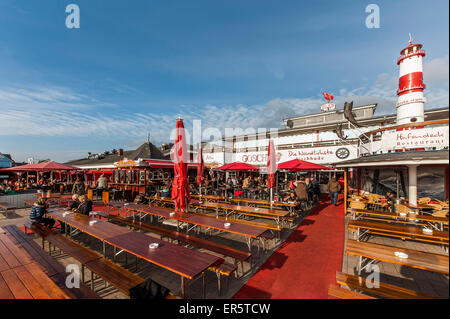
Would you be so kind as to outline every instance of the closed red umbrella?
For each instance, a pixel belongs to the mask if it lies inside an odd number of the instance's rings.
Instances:
[[[187,178],[187,173],[188,151],[186,144],[186,140],[183,122],[182,118],[178,118],[176,125],[176,133],[174,149],[173,155],[174,169],[174,174],[175,176],[172,185],[172,198],[175,203],[175,211],[183,213],[187,207],[186,207],[190,201],[189,184]]]
[[[197,176],[196,181],[199,187],[200,186],[203,184],[204,179],[203,175],[204,167],[204,162],[202,152],[202,148],[200,148],[197,155]]]
[[[275,188],[275,184],[276,184],[275,180],[275,176],[277,169],[276,158],[274,146],[272,139],[269,143],[268,154],[267,172],[268,176],[267,187],[270,188],[270,199],[272,202],[273,198],[273,188]]]
[[[275,186],[275,176],[277,169],[276,158],[274,146],[272,139],[269,143],[268,153],[268,157],[267,170],[268,178],[267,187],[270,188],[274,188]]]
[[[278,164],[278,169],[281,169],[293,171],[312,170],[329,170],[332,168],[325,166],[297,159],[293,160]]]

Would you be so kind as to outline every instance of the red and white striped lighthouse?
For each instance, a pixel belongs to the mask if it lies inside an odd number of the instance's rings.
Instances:
[[[413,44],[411,36],[410,35],[409,45],[400,52],[401,56],[398,58],[397,63],[400,67],[399,76],[399,87],[397,91],[398,99],[396,106],[397,108],[397,124],[404,124],[424,121],[424,106],[425,100],[423,92],[426,86],[423,82],[423,57],[425,56],[425,52],[422,48],[422,44]]]

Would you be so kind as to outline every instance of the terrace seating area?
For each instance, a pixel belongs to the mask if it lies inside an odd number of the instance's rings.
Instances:
[[[196,209],[195,205],[187,217],[173,216],[173,210],[152,205],[139,205],[123,202],[94,202],[94,213],[88,216],[65,212],[64,208],[70,201],[70,195],[52,194],[47,216],[56,220],[56,225],[66,225],[65,234],[60,233],[62,228],[50,230],[42,225],[26,222],[21,230],[15,225],[6,226],[19,241],[33,244],[32,254],[38,248],[42,267],[55,269],[52,273],[56,284],[62,284],[67,276],[64,267],[58,260],[68,260],[80,266],[81,285],[85,294],[68,296],[75,298],[98,298],[113,295],[119,298],[134,298],[132,291],[150,281],[160,286],[160,290],[167,291],[165,298],[204,297],[209,296],[225,298],[236,292],[237,287],[257,270],[259,266],[282,241],[280,233],[284,226],[278,225],[274,218],[264,219],[266,211],[278,217],[291,215],[289,207],[261,208],[261,214],[250,219],[216,215],[216,210]],[[157,248],[153,254],[148,254],[148,246],[157,242],[161,248]],[[176,229],[164,221],[178,222]],[[171,278],[169,287],[164,286],[167,275]],[[240,206],[252,210],[256,207]],[[29,200],[27,206],[33,205],[33,201]],[[211,274],[217,279],[212,283]],[[295,217],[290,217],[292,223]]]
[[[350,298],[426,299],[433,298],[448,298],[448,277],[449,271],[448,240],[449,236],[448,227],[448,202],[427,198],[419,198],[416,205],[409,205],[406,199],[402,204],[394,204],[395,210],[391,211],[389,205],[385,205],[385,199],[381,196],[370,196],[353,195],[348,198],[348,206],[346,220],[346,238],[343,271],[336,274],[336,282],[330,287],[329,298],[345,299]],[[352,296],[353,292],[360,296]],[[373,282],[376,277],[378,282]]]
[[[260,272],[283,248],[291,253],[292,238],[298,237],[295,233],[307,226],[304,222],[310,212],[290,204],[251,199],[231,198],[209,195],[193,196],[188,214],[174,213],[172,199],[148,197],[148,204],[137,204],[103,198],[104,202],[95,202],[91,217],[65,211],[70,195],[55,194],[50,198],[51,206],[47,215],[66,226],[65,234],[61,234],[59,229],[51,230],[43,226],[25,223],[23,231],[14,225],[4,226],[0,231],[26,251],[40,267],[41,271],[60,289],[63,298],[138,298],[135,293],[150,282],[164,293],[156,298],[231,298],[249,298],[247,284],[257,279]],[[371,299],[376,298],[411,299],[447,298],[443,288],[448,287],[448,203],[426,198],[420,200],[417,205],[396,204],[394,213],[382,196],[353,195],[347,198],[342,268],[337,268],[322,296],[335,299]],[[26,286],[27,281],[15,273],[21,283],[17,283],[6,272],[1,288],[8,298],[39,297],[43,293],[27,287],[27,293],[22,295],[15,290],[15,285]],[[64,263],[57,261],[66,259],[80,266],[81,289],[75,293],[63,287],[67,275]],[[320,223],[324,223],[325,216],[337,208],[327,206],[323,200],[314,210],[314,215],[318,214]],[[381,272],[375,288],[366,282],[374,270]],[[314,224],[311,239],[329,226]],[[9,252],[0,246],[3,260],[10,261]],[[159,246],[150,254],[149,246],[154,244]],[[423,282],[428,282],[428,287],[421,286]]]

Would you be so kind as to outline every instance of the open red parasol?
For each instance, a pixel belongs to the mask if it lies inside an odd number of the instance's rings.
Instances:
[[[289,161],[278,164],[278,169],[294,171],[313,170],[329,170],[332,168],[318,164],[297,159],[293,160]]]
[[[240,171],[255,171],[259,170],[259,168],[255,166],[248,164],[240,162],[232,162],[234,163],[227,164],[223,166],[216,168],[220,170]]]
[[[1,171],[18,171],[16,172],[23,171],[37,171],[42,172],[53,171],[74,170],[79,170],[79,168],[70,165],[58,163],[53,161],[48,161],[50,162],[45,162],[34,164],[30,164],[12,167],[0,170]]]

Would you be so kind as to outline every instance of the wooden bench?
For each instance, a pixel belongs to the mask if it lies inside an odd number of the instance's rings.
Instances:
[[[66,285],[66,280],[67,274],[66,269],[44,250],[40,248],[32,238],[24,233],[15,225],[10,225],[8,226],[4,226],[7,236],[15,243],[21,246],[33,259],[54,283],[71,299],[102,299],[99,295],[92,291],[85,285],[81,283],[79,288],[75,289],[69,289]]]
[[[41,225],[31,225],[31,223],[26,223],[25,227],[29,228],[43,239],[43,246],[46,239],[49,243],[49,251],[51,251],[51,245],[57,247],[81,263],[82,267],[82,281],[84,284],[84,267],[88,268],[91,272],[91,289],[94,290],[94,275],[95,273],[120,291],[129,296],[129,290],[145,281],[143,279],[120,266],[105,258],[99,253],[79,244],[68,238],[56,233]]]
[[[220,296],[221,290],[221,275],[230,276],[235,273],[237,277],[237,269],[238,271],[237,262],[241,263],[242,274],[244,273],[243,266],[243,262],[248,260],[251,257],[251,253],[242,251],[189,235],[165,228],[134,221],[126,218],[110,214],[109,219],[122,224],[145,231],[148,231],[160,235],[162,239],[165,237],[174,240],[199,248],[205,249],[235,259],[235,264],[224,262],[216,266],[210,267],[210,269],[216,273],[218,277],[218,290]]]
[[[348,289],[339,287],[332,285],[330,285],[328,291],[328,299],[376,299],[376,298],[356,292]]]
[[[4,213],[4,216],[7,217],[9,212],[10,212],[14,211],[17,207],[15,205],[8,203],[4,202],[0,202],[0,212]]]
[[[350,289],[359,290],[381,297],[391,299],[438,299],[430,295],[425,294],[415,291],[385,283],[379,282],[379,287],[375,287],[369,288],[366,284],[366,279],[355,275],[345,274],[341,272],[336,272],[336,281],[337,283]]]
[[[359,273],[366,267],[375,260],[429,271],[449,276],[449,257],[446,255],[431,253],[415,250],[372,243],[355,241],[351,239],[347,239],[345,253],[359,257],[357,269]],[[397,256],[396,253],[404,253],[408,255],[408,258],[402,258]],[[363,265],[363,261],[370,261],[364,267]]]
[[[423,233],[422,228],[413,226],[389,224],[380,222],[374,222],[358,220],[350,220],[347,228],[356,232],[357,237],[360,237],[359,229],[363,229],[364,233],[368,233],[385,236],[418,241],[422,242],[433,243],[449,246],[449,232],[434,230],[432,234],[427,234]]]
[[[230,217],[213,216],[217,219],[222,220],[227,222],[244,224],[246,225],[260,227],[268,230],[259,237],[263,240],[263,250],[266,250],[266,242],[275,239],[277,236],[270,232],[271,230],[273,231],[277,231],[279,236],[282,228],[279,226],[272,224],[267,223],[255,222],[241,219],[229,218]],[[194,214],[201,216],[204,216],[211,217],[211,215],[202,213],[195,212]]]

